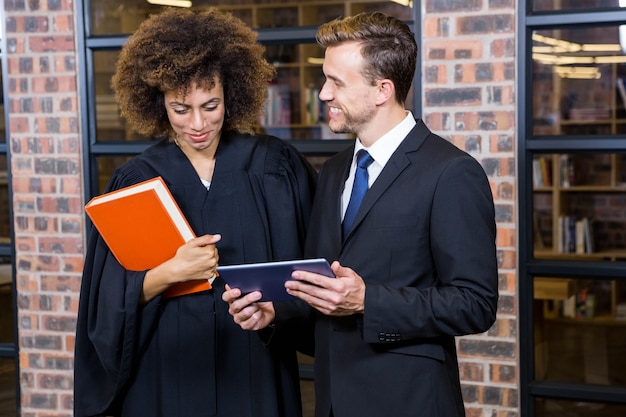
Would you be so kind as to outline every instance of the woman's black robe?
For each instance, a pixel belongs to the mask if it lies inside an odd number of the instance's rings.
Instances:
[[[116,261],[94,228],[90,234],[81,288],[75,351],[75,416],[182,417],[223,416],[293,417],[301,415],[299,384],[295,348],[298,337],[294,334],[276,332],[268,345],[264,344],[256,333],[242,330],[228,313],[228,306],[221,298],[225,285],[218,276],[212,290],[169,299],[158,297],[143,305],[138,304],[146,271],[127,271]],[[106,191],[117,189],[157,176],[162,176],[197,236],[218,233],[223,237],[217,245],[221,265],[301,258],[315,185],[316,175],[301,155],[281,140],[263,136],[225,135],[220,139],[210,191],[205,188],[186,156],[172,143],[161,141],[114,172]]]

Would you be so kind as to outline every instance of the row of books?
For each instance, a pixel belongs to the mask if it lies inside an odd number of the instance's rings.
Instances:
[[[264,114],[261,121],[263,126],[287,126],[292,124],[292,103],[290,90],[288,85],[282,84],[273,84],[267,87],[267,99],[265,103]],[[316,125],[321,122],[324,122],[325,114],[325,103],[319,99],[319,89],[312,84],[306,88],[305,94],[306,106],[306,113],[302,123],[309,125]]]
[[[309,125],[314,125],[320,122],[324,122],[324,102],[319,99],[319,94],[320,90],[313,85],[309,85],[306,90],[306,101],[307,107],[306,118],[305,123]]]
[[[591,222],[587,217],[579,218],[569,215],[559,216],[558,223],[558,234],[557,249],[558,253],[573,253],[582,254],[594,252],[594,243],[592,226]]]
[[[543,187],[552,186],[553,180],[552,182],[553,169],[552,158],[548,156],[541,156],[533,159],[532,173],[533,175],[533,183],[534,187]],[[564,187],[575,185],[575,165],[573,160],[570,155],[564,154],[559,156],[558,167],[558,172],[560,180],[560,185]]]
[[[263,126],[287,126],[291,124],[291,99],[289,85],[273,84],[267,87],[267,98],[265,104],[263,117],[261,121]]]
[[[570,120],[581,120],[590,121],[600,119],[608,119],[611,114],[610,109],[605,107],[587,107],[585,108],[572,108],[569,113]]]
[[[593,318],[595,315],[596,300],[594,294],[590,293],[589,289],[582,289],[565,300],[562,301],[561,306],[561,316],[565,318],[573,318],[578,319]]]

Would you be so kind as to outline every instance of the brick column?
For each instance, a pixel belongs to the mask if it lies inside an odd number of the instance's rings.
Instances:
[[[8,121],[12,177],[17,280],[18,334],[22,416],[72,416],[73,362],[74,334],[84,247],[83,196],[81,173],[81,144],[79,132],[76,55],[73,1],[69,0],[4,0],[8,67]]]
[[[489,176],[495,201],[498,230],[497,244],[498,248],[500,297],[497,322],[486,334],[461,337],[457,341],[464,398],[468,417],[511,417],[519,415],[517,323],[516,264],[517,243],[516,239],[515,134],[515,6],[514,0],[425,0],[422,4],[424,16],[422,48],[424,97],[423,102],[425,122],[429,127],[478,159]]]

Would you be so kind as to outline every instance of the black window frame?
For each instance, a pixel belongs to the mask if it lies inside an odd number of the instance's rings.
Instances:
[[[9,222],[10,238],[8,243],[0,243],[0,257],[11,259],[13,283],[12,288],[12,310],[14,327],[13,330],[13,343],[0,343],[0,359],[13,360],[15,368],[16,405],[16,409],[18,416],[20,413],[20,385],[18,329],[17,322],[17,297],[16,278],[15,255],[15,240],[13,222],[12,182],[11,171],[10,139],[8,95],[9,90],[8,77],[8,68],[6,56],[7,47],[6,36],[6,28],[3,24],[0,36],[0,56],[2,76],[2,85],[4,108],[5,132],[5,141],[0,143],[0,155],[6,157],[8,178],[9,212]],[[0,18],[5,21],[4,8],[0,12]]]
[[[517,38],[518,74],[517,82],[518,98],[517,124],[518,128],[518,183],[519,187],[518,212],[519,223],[518,272],[520,379],[520,415],[535,416],[535,399],[546,398],[565,400],[626,404],[626,387],[591,385],[537,380],[534,375],[535,365],[534,339],[533,278],[539,276],[625,280],[626,262],[618,261],[583,261],[540,259],[533,256],[533,195],[532,162],[534,155],[539,154],[581,152],[579,151],[612,153],[626,151],[626,135],[613,135],[586,137],[580,136],[533,136],[532,81],[532,34],[534,30],[592,25],[597,24],[626,23],[626,10],[601,10],[532,12],[533,0],[520,0],[518,4],[518,34]]]

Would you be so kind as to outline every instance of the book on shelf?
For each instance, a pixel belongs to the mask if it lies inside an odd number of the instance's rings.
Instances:
[[[590,221],[586,216],[582,220],[583,225],[583,229],[585,253],[591,253],[595,252],[595,246],[593,236],[593,232],[592,225]]]
[[[552,168],[551,159],[548,157],[542,157],[544,156],[533,159],[533,183],[535,187],[552,186]]]
[[[586,253],[585,242],[584,223],[582,219],[578,219],[580,220],[575,220],[575,253],[582,254]]]
[[[141,271],[153,268],[173,257],[179,247],[196,236],[162,178],[158,177],[94,197],[85,207],[86,212],[112,253],[125,269]],[[172,297],[210,289],[210,284],[205,280],[194,280],[173,285],[162,296]]]
[[[616,320],[626,320],[626,302],[621,302],[616,305],[616,317],[615,315]]]
[[[617,87],[624,106],[626,109],[626,87],[624,81],[624,79],[620,77],[619,76],[616,80]]]
[[[319,98],[319,94],[320,90],[313,85],[309,85],[306,90],[306,103],[307,107],[306,118],[306,123],[309,125],[315,125],[319,123],[322,116],[321,109],[321,101]]]
[[[559,216],[558,225],[558,240],[557,253],[567,253],[586,254],[594,252],[594,247],[592,226],[590,220],[586,217],[578,219],[574,216],[566,216]]]
[[[289,87],[288,85],[280,84],[270,84],[267,88],[267,96],[263,116],[263,126],[289,126],[291,123],[291,99]]]
[[[561,186],[566,187],[570,186],[575,185],[575,168],[574,163],[572,159],[569,155],[565,154],[560,155],[559,161],[560,175],[560,182]]]

